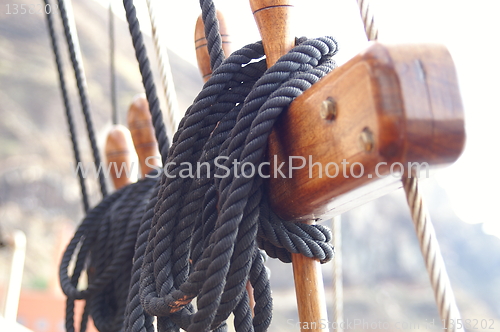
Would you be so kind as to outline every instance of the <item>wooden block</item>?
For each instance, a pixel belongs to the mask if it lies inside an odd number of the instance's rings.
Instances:
[[[465,140],[463,109],[453,62],[446,48],[436,44],[392,45],[372,43],[366,50],[325,77],[296,99],[278,120],[269,140],[269,153],[271,165],[269,188],[272,205],[275,212],[285,219],[316,219],[325,214],[332,216],[344,212],[401,186],[399,177],[387,176],[390,172],[390,166],[398,162],[407,167],[409,162],[425,162],[432,166],[440,166],[452,163],[459,157],[463,149]],[[291,156],[306,158],[305,168],[293,170],[291,179],[288,173]],[[280,176],[273,176],[275,154],[278,167],[283,161],[286,179]],[[332,163],[339,167],[339,173],[331,178],[324,174],[328,164],[329,176],[335,175],[336,169]],[[302,160],[295,158],[291,166],[298,167],[302,165]],[[376,170],[386,178],[380,180],[376,174]],[[320,163],[322,171],[320,175],[318,164],[310,167],[313,163]],[[363,175],[357,177],[361,169],[359,165],[364,167]],[[349,168],[355,163],[359,163],[354,166],[352,175]]]

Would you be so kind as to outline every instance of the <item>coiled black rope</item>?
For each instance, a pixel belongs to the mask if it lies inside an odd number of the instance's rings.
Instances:
[[[267,72],[261,43],[251,44],[236,52],[223,62],[212,61],[214,72],[181,122],[169,149],[147,57],[132,1],[124,0],[129,26],[149,102],[165,168],[159,182],[150,179],[125,187],[107,198],[87,215],[70,243],[61,263],[60,275],[62,288],[70,300],[87,299],[89,313],[100,331],[154,332],[153,316],[157,316],[158,331],[226,331],[225,319],[233,312],[236,331],[266,331],[271,323],[272,303],[269,281],[259,247],[265,249],[270,256],[289,262],[291,253],[299,253],[325,261],[333,257],[329,230],[319,225],[294,224],[279,219],[269,208],[262,178],[232,162],[257,166],[266,159],[267,138],[276,119],[292,100],[334,68],[332,57],[337,49],[336,41],[328,37],[305,41],[283,57]],[[213,10],[212,0],[201,1],[206,26],[218,30],[215,16],[204,12]],[[89,287],[81,292],[76,289],[76,282],[85,265],[88,258]],[[253,285],[255,302],[253,318],[245,286],[248,280]],[[217,59],[217,37],[208,38],[210,54]],[[77,255],[74,271],[68,275],[68,264]],[[70,314],[66,323],[68,331],[74,331],[72,318]],[[197,176],[186,176],[190,170]],[[190,303],[196,297],[196,308]]]
[[[90,112],[90,103],[87,94],[85,78],[81,61],[77,56],[74,38],[70,28],[65,2],[64,0],[58,0],[58,4],[61,18],[63,23],[64,31],[72,64],[79,93],[82,110],[86,124],[89,139],[92,150],[95,165],[101,165],[101,162],[99,150],[97,146],[93,124]],[[106,197],[107,193],[105,178],[103,173],[99,173],[98,178],[101,191],[103,197]]]
[[[63,256],[60,267],[60,282],[63,290],[71,304],[76,300],[81,299],[87,300],[88,313],[92,316],[95,325],[99,331],[119,331],[122,326],[127,298],[136,237],[145,208],[153,192],[156,180],[146,178],[123,188],[109,196],[87,214],[69,244]],[[88,273],[88,287],[84,290],[78,290],[76,286],[85,265]],[[66,327],[67,331],[74,331],[73,306],[69,305],[67,309]],[[68,270],[71,260],[76,255],[75,266],[71,274]]]
[[[47,20],[47,24],[52,46],[59,78],[61,92],[62,94],[66,117],[75,160],[75,167],[80,164],[81,160],[79,146],[77,140],[76,130],[74,122],[72,110],[69,101],[64,72],[61,60],[61,57],[56,35],[54,29],[54,24],[51,10],[46,16]],[[78,168],[78,175],[81,192],[84,211],[87,212],[89,208],[89,204],[87,191],[84,177],[81,169]],[[50,4],[49,0],[43,0],[45,6]]]
[[[269,284],[257,246],[257,238],[271,256],[290,262],[289,251],[326,261],[333,257],[329,231],[325,227],[294,224],[280,220],[268,207],[262,179],[233,164],[234,161],[251,164],[256,168],[264,161],[268,136],[276,119],[291,101],[332,69],[334,64],[331,58],[337,48],[335,41],[329,37],[304,42],[279,60],[275,65],[265,72],[264,54],[260,43],[250,45],[234,53],[217,68],[187,113],[172,145],[165,170],[170,177],[163,175],[152,219],[143,218],[143,225],[150,223],[146,247],[143,256],[135,255],[134,274],[141,263],[139,297],[142,307],[147,314],[162,317],[157,323],[161,331],[176,331],[179,327],[189,331],[218,330],[230,313],[234,312],[237,331],[265,331],[269,327],[271,312]],[[251,317],[245,285],[249,278],[255,290],[255,318]],[[129,316],[126,331],[150,331],[152,327],[142,325]],[[206,163],[214,169],[218,157],[227,157],[221,167],[215,168],[218,179],[198,165]],[[131,290],[128,313],[140,312]],[[144,234],[140,233],[136,247],[144,251]],[[191,167],[198,176],[182,178]],[[197,297],[197,312],[189,303]],[[143,313],[135,317],[144,322],[147,316]],[[229,170],[229,176],[223,176],[225,170]],[[132,289],[137,290],[137,284],[131,284]]]

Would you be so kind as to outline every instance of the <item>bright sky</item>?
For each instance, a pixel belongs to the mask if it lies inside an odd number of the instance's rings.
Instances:
[[[456,213],[463,221],[470,223],[483,223],[484,232],[500,236],[500,218],[496,208],[500,200],[499,188],[500,182],[497,172],[500,161],[498,155],[499,147],[494,140],[495,134],[500,132],[500,102],[498,96],[500,92],[500,67],[497,59],[500,51],[499,40],[498,16],[500,12],[500,0],[372,0],[371,4],[379,27],[379,40],[385,42],[433,42],[444,43],[452,54],[457,70],[465,109],[467,138],[466,149],[457,163],[438,172],[436,176],[440,185],[446,190]],[[340,47],[337,62],[341,64],[362,50],[366,44],[357,7],[356,0],[297,0],[295,35],[311,37],[333,35],[339,41]],[[161,29],[168,47],[189,61],[196,64],[193,42],[195,20],[200,13],[198,1],[156,1],[158,19],[163,25]],[[216,6],[225,14],[235,49],[260,39],[247,0],[215,0]],[[138,5],[138,11],[143,20],[142,26],[148,26],[147,7]],[[119,0],[116,5],[119,11],[122,7]]]

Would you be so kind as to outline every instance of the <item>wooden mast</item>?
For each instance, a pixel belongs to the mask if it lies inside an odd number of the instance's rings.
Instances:
[[[325,329],[320,329],[321,322],[327,322],[326,302],[324,294],[324,289],[320,263],[317,259],[306,257],[300,254],[292,254],[292,261],[299,318],[300,322],[305,323],[300,325],[302,331],[311,331],[316,332],[325,331]],[[251,0],[250,5],[261,35],[266,56],[267,67],[269,67],[275,64],[278,59],[292,49],[295,45],[295,38],[291,31],[292,2],[288,0]],[[302,328],[305,324],[310,327],[315,326],[318,328]],[[315,222],[311,220],[306,222],[310,224]]]

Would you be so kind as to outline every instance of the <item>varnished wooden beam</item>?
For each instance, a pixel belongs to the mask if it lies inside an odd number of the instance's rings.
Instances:
[[[391,165],[395,165],[392,170],[399,170],[399,162],[407,169],[409,163],[428,163],[431,167],[449,164],[455,161],[463,150],[465,138],[463,110],[454,65],[450,55],[444,46],[432,44],[400,45],[385,45],[374,42],[363,52],[325,77],[296,99],[278,121],[269,141],[269,154],[273,163],[276,154],[279,166],[283,161],[286,178],[270,176],[269,187],[273,210],[286,219],[305,219],[318,218],[325,214],[336,215],[362,204],[400,186],[400,176],[390,176]],[[302,169],[293,170],[291,178],[288,173],[291,156],[305,158],[306,162]],[[303,161],[296,157],[292,166],[300,167]],[[358,177],[361,169],[363,165],[363,175]],[[380,179],[376,171],[385,178]]]

